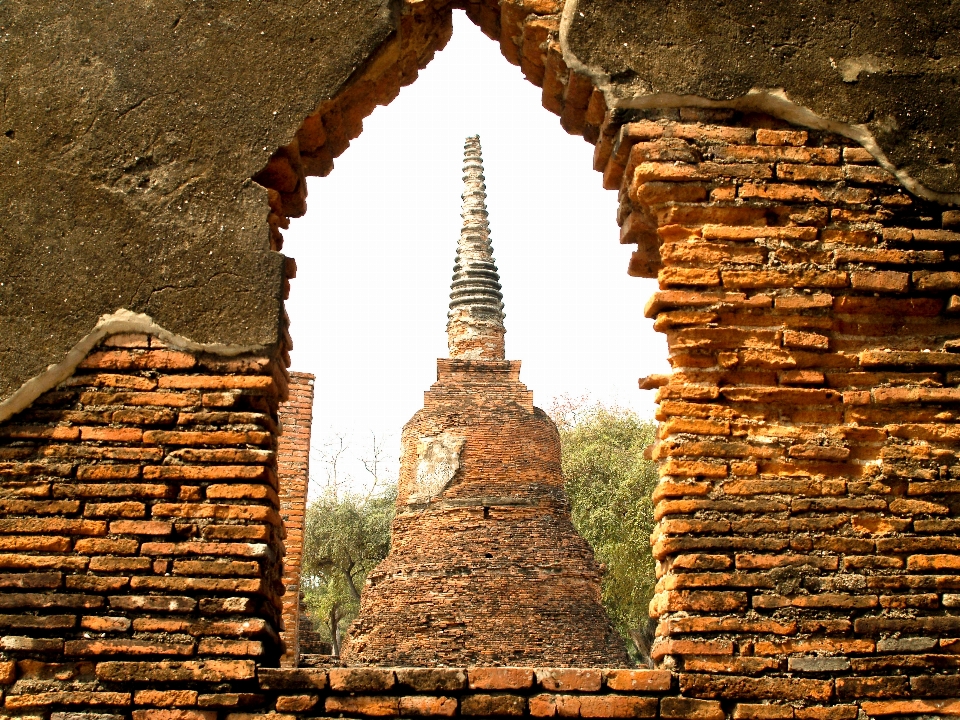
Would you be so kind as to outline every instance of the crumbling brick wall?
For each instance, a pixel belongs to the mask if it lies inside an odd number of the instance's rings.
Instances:
[[[110,336],[80,364],[72,376],[0,427],[0,601],[6,609],[0,617],[4,712],[29,714],[52,708],[110,711],[166,706],[233,707],[245,701],[234,691],[254,681],[257,664],[276,665],[279,655],[282,524],[278,509],[276,461],[277,403],[285,395],[286,371],[274,360],[262,357],[222,358],[173,350],[146,334]]]
[[[954,270],[960,246],[959,213],[915,200],[859,146],[831,134],[792,128],[769,117],[691,110],[656,112],[625,125],[598,148],[608,186],[620,186],[623,241],[639,243],[630,268],[637,274],[656,274],[661,285],[645,312],[667,336],[673,373],[644,380],[643,387],[658,387],[660,438],[651,455],[659,460],[654,547],[659,579],[650,614],[660,619],[652,655],[661,665],[677,669],[680,691],[692,697],[836,704],[835,712],[855,717],[858,705],[870,715],[936,711],[938,701],[960,697],[960,537],[956,437],[960,275]]]

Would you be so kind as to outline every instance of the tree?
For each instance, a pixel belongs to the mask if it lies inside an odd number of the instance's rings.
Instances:
[[[333,647],[333,654],[338,655],[344,631],[359,611],[360,593],[367,575],[390,551],[390,527],[394,513],[397,486],[391,485],[381,492],[373,495],[363,495],[341,491],[338,495],[328,492],[310,504],[305,519],[304,548],[302,571],[307,604],[314,618],[320,622]]]
[[[605,570],[602,582],[602,599],[613,624],[625,639],[632,656],[637,660],[646,655],[648,647],[649,604],[656,580],[649,538],[654,527],[652,495],[657,479],[656,463],[643,458],[644,449],[656,439],[656,428],[652,421],[643,420],[631,411],[588,402],[583,398],[561,398],[554,406],[551,413],[560,431],[562,447],[562,464],[574,525],[591,546]]]
[[[307,607],[319,630],[331,643],[334,655],[339,655],[344,632],[359,611],[360,594],[367,575],[389,552],[390,532],[397,492],[396,483],[384,480],[381,476],[385,462],[385,441],[371,432],[371,443],[365,456],[357,459],[369,476],[364,483],[357,481],[344,468],[353,459],[346,436],[341,433],[330,433],[315,451],[314,468],[324,476],[319,497],[308,505],[304,523],[304,549],[301,573]]]

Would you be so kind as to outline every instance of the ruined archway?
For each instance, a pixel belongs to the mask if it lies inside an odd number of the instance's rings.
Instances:
[[[143,35],[118,31],[139,20],[121,7],[83,17],[110,38],[99,54],[82,50],[75,18],[45,23],[35,7],[7,9],[19,101],[4,106],[2,227],[23,252],[5,254],[4,427],[4,601],[17,611],[3,615],[6,709],[102,707],[157,716],[173,708],[204,719],[239,708],[307,714],[500,714],[757,718],[955,714],[957,607],[956,376],[956,274],[955,149],[942,141],[954,123],[949,37],[957,20],[946,6],[935,27],[922,14],[879,2],[868,24],[820,4],[786,28],[768,7],[748,10],[759,19],[735,39],[779,53],[773,67],[803,104],[785,105],[763,64],[697,44],[710,11],[721,26],[743,9],[719,2],[699,9],[579,1],[563,9],[551,3],[467,8],[496,36],[515,27],[521,42],[505,42],[567,121],[597,143],[597,166],[623,197],[624,238],[641,241],[633,271],[658,274],[663,288],[647,308],[670,338],[675,373],[647,381],[660,389],[662,419],[657,546],[663,576],[653,610],[661,617],[660,669],[649,673],[456,670],[427,677],[414,671],[287,673],[267,669],[277,658],[275,556],[281,548],[272,473],[276,402],[284,393],[281,287],[284,270],[263,229],[299,211],[303,158],[322,164],[318,129],[259,169],[310,112],[302,95],[284,105],[289,79],[306,75],[299,29],[320,24],[278,6],[251,11],[246,24],[204,8],[178,14],[158,3]],[[352,74],[404,22],[410,39],[443,27],[443,13],[424,3],[377,7],[357,4],[368,32],[338,60],[338,75],[315,94],[357,100],[329,110],[331,159],[365,113],[359,81],[384,79],[384,98],[403,72],[364,73],[398,63],[386,54]],[[257,38],[282,25],[296,43],[271,46],[284,62],[258,76],[203,62],[205,46],[245,68],[235,37],[262,61]],[[605,112],[576,78],[557,85],[549,69],[573,63],[563,46],[581,39],[579,59],[617,107]],[[116,49],[152,60],[179,49],[184,73],[137,75]],[[644,72],[645,55],[621,51],[623,35],[656,50],[655,72]],[[833,58],[831,23],[851,31],[853,46]],[[799,45],[826,69],[805,87]],[[268,223],[254,174],[275,190]],[[147,129],[163,112],[177,119],[155,137]],[[218,124],[231,129],[229,142],[196,129]],[[73,658],[50,679],[47,658]],[[524,18],[505,21],[507,9],[518,7]],[[168,41],[189,29],[191,44]],[[713,74],[711,51],[726,70]],[[236,100],[265,96],[264,106]]]

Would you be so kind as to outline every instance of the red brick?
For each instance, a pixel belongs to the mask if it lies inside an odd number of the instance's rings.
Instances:
[[[332,690],[343,692],[377,692],[387,690],[395,686],[396,680],[393,670],[376,668],[331,668],[329,672],[329,685]]]
[[[100,662],[96,667],[96,674],[99,679],[110,682],[129,682],[136,681],[159,682],[184,682],[199,681],[213,683],[234,680],[246,680],[255,678],[255,666],[252,660],[199,660],[174,662],[166,661],[142,662],[110,661]]]
[[[399,698],[393,697],[371,696],[330,696],[325,699],[325,709],[327,713],[338,713],[357,714],[370,717],[389,717],[398,715],[399,709]]]
[[[4,703],[5,707],[14,710],[23,708],[42,707],[58,705],[87,707],[106,706],[126,706],[130,704],[131,696],[130,692],[103,692],[81,691],[46,692],[32,692],[22,695],[7,695]]]
[[[868,715],[877,716],[920,714],[951,715],[960,714],[960,700],[956,699],[918,699],[910,700],[863,701],[859,704]]]
[[[149,521],[125,520],[118,520],[110,522],[110,533],[115,534],[158,535],[167,535],[173,532],[172,522],[151,520]]]
[[[194,690],[139,690],[134,692],[133,699],[134,704],[139,705],[152,705],[160,707],[177,706],[191,706],[197,703],[198,692]]]
[[[772,704],[759,704],[739,703],[734,707],[733,720],[792,720],[794,713],[794,708],[788,705]]]
[[[467,669],[468,684],[471,689],[496,690],[503,690],[529,688],[533,686],[534,674],[530,668],[471,667]]]
[[[854,271],[850,273],[850,282],[853,289],[878,292],[888,292],[901,293],[906,292],[909,286],[910,274],[905,272],[879,271]]]
[[[181,370],[193,368],[196,363],[195,357],[190,354],[176,351],[160,350],[140,351],[136,350],[95,351],[89,355],[80,363],[79,367],[85,369],[130,370]]]
[[[785,330],[783,334],[783,346],[789,348],[796,348],[812,350],[824,351],[829,349],[829,338],[817,333]]]
[[[143,442],[150,444],[175,445],[238,445],[243,444],[266,445],[272,443],[272,437],[269,433],[256,431],[221,431],[199,432],[150,430],[143,432]]]
[[[585,695],[577,698],[580,706],[580,717],[585,718],[652,718],[657,716],[657,698],[620,695]]]
[[[247,656],[258,657],[264,654],[264,645],[261,641],[238,640],[229,640],[204,638],[198,644],[197,651],[198,655],[212,655]]]
[[[80,438],[83,440],[134,443],[141,442],[143,431],[136,428],[111,428],[83,427],[78,429],[80,430]]]
[[[456,698],[446,697],[424,696],[409,696],[399,698],[399,712],[402,716],[425,717],[453,717],[456,713],[458,705]]]
[[[592,669],[545,668],[536,670],[536,683],[545,690],[557,692],[585,691],[591,692],[600,690],[602,679],[601,671]]]
[[[128,618],[120,617],[88,616],[81,617],[80,625],[82,628],[96,632],[125,632],[131,627],[131,622]]]
[[[170,376],[161,376],[158,381],[158,387],[162,389],[181,389],[226,390],[239,389],[246,390],[256,390],[268,392],[276,392],[277,390],[274,379],[268,375],[172,375]]]
[[[656,692],[670,690],[671,674],[668,670],[609,670],[604,673],[606,688],[620,692]]]
[[[720,285],[720,273],[715,269],[675,268],[665,268],[659,272],[658,278],[661,287],[674,287],[695,286],[710,287]]]
[[[84,516],[99,518],[103,517],[110,518],[142,518],[146,513],[146,509],[143,503],[131,501],[124,502],[96,503],[87,503],[84,508]]]
[[[815,706],[811,706],[795,709],[795,717],[799,720],[855,720],[858,716],[859,709],[857,705],[842,705],[834,704],[825,707]]]
[[[320,698],[315,695],[296,695],[292,696],[282,696],[277,698],[275,706],[278,712],[301,712],[311,710],[319,704]]]
[[[143,710],[134,710],[132,713],[133,720],[217,720],[217,712],[214,710],[208,710],[162,709],[145,709]]]
[[[139,655],[178,656],[191,656],[194,651],[193,643],[171,643],[153,642],[118,638],[112,639],[69,640],[64,643],[64,654],[68,656]]]
[[[758,145],[791,146],[802,146],[808,141],[808,132],[803,130],[776,130],[761,128],[756,129],[756,141]]]
[[[723,720],[726,716],[719,701],[667,697],[660,700],[660,717],[666,720]]]
[[[140,474],[140,465],[99,464],[97,465],[82,465],[77,468],[77,480],[109,480],[132,479],[138,478]]]

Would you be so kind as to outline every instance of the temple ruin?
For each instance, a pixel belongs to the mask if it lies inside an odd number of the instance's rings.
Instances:
[[[321,0],[315,3],[75,3],[0,4],[0,480],[0,684],[4,716],[49,720],[287,720],[318,717],[563,717],[683,720],[848,720],[956,717],[960,712],[960,351],[960,149],[957,144],[960,8],[946,0],[892,3],[568,0]],[[306,176],[327,175],[377,105],[389,103],[447,41],[454,9],[462,9],[541,92],[544,108],[595,148],[593,169],[619,198],[620,242],[637,246],[628,272],[659,279],[644,313],[667,335],[672,373],[642,380],[660,398],[655,546],[657,569],[655,668],[411,667],[284,668],[284,556],[297,550],[281,514],[277,455],[280,409],[289,396],[289,330],[282,303],[297,265],[281,254],[285,226],[306,211]]]
[[[346,665],[415,666],[501,665],[626,667],[627,655],[600,602],[600,573],[590,548],[572,526],[561,473],[559,433],[544,412],[534,407],[532,393],[519,381],[520,361],[505,361],[503,299],[491,245],[479,137],[470,137],[465,141],[463,219],[451,289],[448,331],[449,358],[438,360],[437,381],[424,396],[424,405],[404,427],[397,508],[390,554],[368,577],[359,618],[352,625],[341,657]]]

